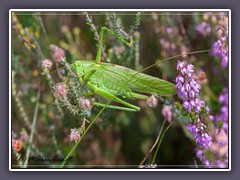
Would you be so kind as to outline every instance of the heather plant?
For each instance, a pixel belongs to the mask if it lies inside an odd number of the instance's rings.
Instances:
[[[191,13],[184,15],[180,13],[142,12],[103,12],[99,13],[85,12],[69,15],[60,14],[52,15],[41,13],[29,13],[19,12],[12,14],[12,135],[12,164],[14,168],[29,168],[34,167],[61,168],[117,167],[132,168],[131,163],[136,168],[159,168],[171,166],[191,168],[227,168],[229,155],[228,148],[229,121],[228,96],[228,14],[220,12]],[[102,85],[109,88],[98,88]]]

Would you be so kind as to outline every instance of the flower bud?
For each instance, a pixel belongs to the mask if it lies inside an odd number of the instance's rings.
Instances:
[[[12,143],[14,151],[19,152],[22,148],[22,142],[19,140],[14,140]]]
[[[157,98],[153,95],[152,96],[148,98],[146,102],[148,105],[149,106],[153,108],[157,107],[158,102]]]
[[[86,110],[90,110],[91,106],[91,103],[89,99],[85,99],[81,98],[79,100],[79,105],[82,109]]]
[[[52,69],[51,68],[53,63],[51,63],[53,62],[48,59],[44,59],[42,62],[42,67],[44,71]]]
[[[162,110],[162,115],[166,118],[169,123],[171,123],[172,119],[172,110],[171,112],[172,107],[171,106],[167,106],[165,105]]]
[[[59,98],[60,97],[66,97],[67,95],[67,90],[65,85],[61,84],[57,84],[56,87],[56,92],[55,90],[56,96],[57,97]]]
[[[75,140],[73,141],[78,142],[80,139],[80,131],[76,129],[71,129],[70,140],[71,141]]]
[[[55,61],[56,63],[60,63],[61,62],[64,57],[65,59],[65,51],[61,48],[55,45],[50,45],[50,49],[52,50],[52,57]]]

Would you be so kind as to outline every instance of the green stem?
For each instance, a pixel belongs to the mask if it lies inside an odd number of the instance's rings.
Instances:
[[[154,164],[155,160],[157,154],[162,141],[164,136],[166,132],[171,126],[174,122],[173,120],[167,127],[164,131],[159,142],[156,150],[153,158],[151,164]]]
[[[34,114],[33,120],[32,124],[30,137],[29,142],[28,149],[27,147],[26,159],[24,163],[24,168],[27,168],[28,164],[28,159],[30,154],[33,138],[33,134],[34,136],[35,129],[37,118],[39,106],[40,92],[39,90],[38,93],[36,103]]]

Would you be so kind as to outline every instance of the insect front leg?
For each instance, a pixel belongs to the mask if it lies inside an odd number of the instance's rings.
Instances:
[[[104,97],[112,100],[119,103],[131,108],[135,109],[136,111],[140,111],[140,108],[129,103],[117,97],[109,92],[94,85],[90,82],[88,82],[88,87],[94,91],[96,93]]]
[[[84,75],[83,79],[86,81],[88,81],[91,77],[96,71],[96,69],[94,69],[89,71]]]
[[[125,44],[129,46],[129,48],[132,44],[132,40],[129,42],[128,42],[116,34],[111,30],[106,27],[102,27],[101,29],[100,36],[100,40],[97,54],[95,62],[96,61],[97,63],[101,61],[101,54],[102,50],[103,38],[105,30],[112,34],[112,35],[121,41]]]

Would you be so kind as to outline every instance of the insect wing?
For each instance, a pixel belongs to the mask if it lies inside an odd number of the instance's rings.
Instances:
[[[105,64],[101,64],[101,70],[104,74],[104,71],[110,73],[112,73],[116,76],[121,77],[122,81],[122,84],[124,84],[129,87],[132,91],[139,92],[141,92],[151,94],[157,94],[163,96],[171,96],[175,94],[176,90],[175,85],[162,79],[158,78],[142,73],[140,73],[131,69],[121,66],[112,64],[108,64],[104,63]]]

